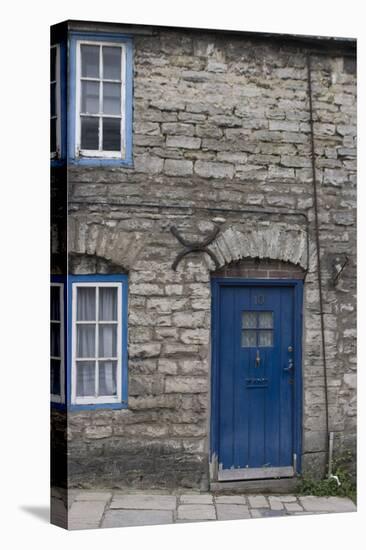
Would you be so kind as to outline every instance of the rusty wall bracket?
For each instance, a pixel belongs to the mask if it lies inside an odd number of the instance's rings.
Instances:
[[[206,252],[215,263],[216,268],[221,267],[215,255],[212,251],[207,248],[208,245],[212,243],[220,232],[220,229],[217,225],[214,230],[201,242],[196,241],[190,242],[183,238],[175,226],[172,226],[170,229],[172,233],[176,238],[185,248],[185,250],[181,251],[177,256],[172,265],[172,269],[176,270],[177,267],[182,258],[191,253]]]

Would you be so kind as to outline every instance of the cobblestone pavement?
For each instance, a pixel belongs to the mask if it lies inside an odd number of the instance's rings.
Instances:
[[[311,514],[345,512],[351,512],[356,511],[356,506],[350,499],[337,497],[324,497],[285,495],[217,495],[208,493],[162,494],[137,492],[129,494],[116,491],[87,491],[71,490],[69,494],[68,529],[86,529],[112,527],[119,527],[224,520],[300,515]],[[56,491],[53,495],[53,503],[52,514],[54,518],[65,516],[65,508],[60,495]]]

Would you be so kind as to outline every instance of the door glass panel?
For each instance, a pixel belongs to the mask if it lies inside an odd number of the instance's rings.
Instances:
[[[76,392],[77,396],[94,396],[95,392],[95,361],[86,361],[82,362],[78,361],[76,365],[77,367],[77,371]]]
[[[273,327],[273,312],[259,312],[258,315],[258,326],[259,328],[272,329]]]
[[[262,347],[269,347],[273,346],[273,333],[272,331],[268,331],[260,330],[259,333],[258,341],[258,345]]]
[[[246,311],[245,310],[242,314],[242,328],[247,329],[252,328],[256,328],[256,324],[257,316],[256,312]]]
[[[256,331],[250,331],[244,330],[246,331],[242,331],[242,347],[255,347],[256,345]]]

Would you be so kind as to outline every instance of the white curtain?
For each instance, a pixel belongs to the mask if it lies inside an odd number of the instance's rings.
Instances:
[[[117,357],[117,323],[109,324],[89,324],[77,323],[77,358],[94,358],[96,349],[96,337],[98,337],[98,354],[99,358]],[[77,291],[77,321],[96,321],[96,288],[90,287],[79,287]],[[87,396],[95,394],[95,385],[96,361],[77,361],[77,396]],[[99,299],[99,321],[117,321],[117,287],[99,287],[98,291]],[[116,395],[116,361],[106,361],[100,360],[98,364],[99,368],[99,395]],[[95,333],[98,325],[98,335]]]
[[[99,395],[115,395],[117,387],[116,382],[116,361],[99,361]]]

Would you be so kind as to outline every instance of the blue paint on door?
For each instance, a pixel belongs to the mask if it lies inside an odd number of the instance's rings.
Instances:
[[[294,465],[294,452],[299,456],[300,436],[300,400],[301,391],[300,356],[301,310],[300,303],[302,282],[297,281],[287,285],[282,282],[278,285],[254,281],[251,285],[230,283],[228,279],[214,282],[213,293],[213,341],[214,347],[212,413],[212,451],[216,453],[221,469],[240,468],[285,467]]]

